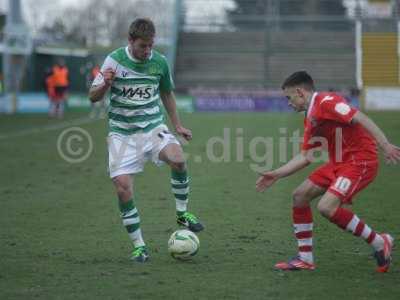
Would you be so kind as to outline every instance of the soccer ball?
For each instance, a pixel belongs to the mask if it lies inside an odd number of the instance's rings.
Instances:
[[[187,260],[194,256],[198,252],[200,244],[198,237],[191,231],[184,229],[173,232],[168,242],[168,250],[172,257],[176,259],[183,260]]]

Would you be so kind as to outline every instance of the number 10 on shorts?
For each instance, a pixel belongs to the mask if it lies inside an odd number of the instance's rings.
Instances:
[[[334,186],[336,190],[337,190],[344,194],[348,191],[351,186],[351,180],[347,178],[343,177],[338,177],[336,181]]]

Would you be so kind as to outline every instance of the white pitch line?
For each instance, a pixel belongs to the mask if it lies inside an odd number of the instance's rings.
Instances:
[[[55,124],[39,127],[21,130],[14,133],[4,135],[0,135],[0,140],[5,139],[24,136],[28,135],[33,134],[50,131],[62,129],[69,127],[86,124],[91,123],[95,121],[97,121],[97,119],[93,119],[86,117],[82,118],[79,118],[70,120]]]

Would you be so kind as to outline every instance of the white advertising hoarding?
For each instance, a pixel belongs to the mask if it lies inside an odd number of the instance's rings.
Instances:
[[[392,87],[366,87],[365,90],[365,108],[368,110],[400,110],[400,88]]]

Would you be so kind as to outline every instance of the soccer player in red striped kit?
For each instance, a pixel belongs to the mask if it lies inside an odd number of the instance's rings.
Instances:
[[[304,123],[304,139],[301,153],[279,168],[263,173],[257,181],[256,186],[257,191],[261,192],[275,183],[279,179],[289,176],[310,164],[314,153],[326,147],[329,154],[329,161],[314,171],[293,193],[293,206],[292,213],[295,235],[298,245],[298,254],[293,258],[276,264],[274,268],[282,270],[311,270],[315,269],[312,238],[313,222],[312,212],[309,204],[315,198],[322,196],[317,206],[318,211],[327,219],[342,229],[350,232],[354,235],[363,239],[373,247],[376,260],[378,272],[387,272],[391,262],[391,255],[393,244],[393,237],[386,233],[377,233],[345,206],[352,203],[352,198],[375,179],[378,169],[378,162],[377,143],[380,147],[388,163],[396,163],[400,161],[400,148],[391,144],[376,124],[363,113],[349,105],[343,97],[333,93],[319,92],[315,91],[313,79],[304,71],[299,71],[288,77],[282,85],[283,92],[288,99],[289,105],[298,112],[305,111],[306,115]]]

